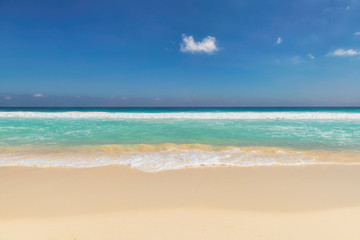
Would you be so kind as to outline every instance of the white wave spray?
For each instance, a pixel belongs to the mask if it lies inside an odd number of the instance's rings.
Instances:
[[[277,119],[298,120],[360,120],[360,113],[332,112],[182,112],[160,113],[142,113],[138,112],[134,113],[120,112],[49,112],[34,112],[21,111],[17,112],[0,112],[0,118],[45,118],[54,119],[58,118],[79,119],[219,119],[245,120],[268,119],[273,120]]]

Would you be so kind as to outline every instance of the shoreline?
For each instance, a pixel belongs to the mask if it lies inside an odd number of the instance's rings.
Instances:
[[[320,150],[311,149],[305,150],[280,147],[256,146],[228,146],[197,144],[178,144],[166,143],[164,144],[119,144],[97,145],[61,146],[10,146],[0,148],[0,167],[5,166],[67,167],[82,167],[121,166],[129,166],[144,171],[157,171],[209,166],[214,167],[218,166],[241,167],[266,166],[297,166],[337,164],[360,165],[360,150]]]
[[[285,164],[251,165],[243,165],[239,166],[235,165],[217,164],[209,165],[200,165],[188,166],[180,168],[167,169],[153,170],[144,170],[125,164],[109,164],[105,165],[83,166],[65,166],[59,165],[61,166],[56,165],[52,166],[30,165],[0,165],[0,169],[3,168],[18,168],[53,169],[90,169],[113,168],[126,168],[143,173],[155,174],[169,172],[175,172],[185,170],[213,169],[234,168],[245,168],[243,169],[252,168],[280,168],[284,167],[284,168],[288,167],[292,168],[301,167],[322,167],[320,166],[328,167],[345,166],[343,167],[349,166],[347,167],[356,166],[360,166],[360,162],[349,163],[345,162],[310,162],[306,163]]]

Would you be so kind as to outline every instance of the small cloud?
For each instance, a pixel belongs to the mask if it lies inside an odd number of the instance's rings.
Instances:
[[[331,8],[325,8],[323,11],[324,14],[340,14],[351,10],[351,6],[347,5],[349,6],[343,6]]]
[[[315,57],[310,53],[309,52],[308,57],[311,59],[315,59]]]
[[[360,51],[359,51],[352,49],[345,50],[343,49],[338,49],[334,51],[329,53],[328,55],[331,56],[351,56],[360,55]]]
[[[12,97],[10,96],[5,96],[4,99],[7,100],[12,100]]]
[[[283,41],[281,37],[278,37],[276,43],[276,45],[278,45],[282,43]]]
[[[291,62],[294,64],[299,64],[301,61],[301,57],[300,56],[296,56],[292,58],[291,57]]]
[[[123,100],[127,100],[129,98],[125,96],[124,96],[120,98]]]
[[[180,45],[180,52],[200,53],[202,52],[211,54],[212,53],[218,50],[217,46],[216,45],[216,41],[215,37],[208,36],[204,38],[203,39],[203,40],[198,42],[194,41],[194,40],[193,36],[186,36],[184,33],[182,36],[182,42]]]
[[[32,96],[34,97],[43,97],[43,95],[39,93],[37,93]]]
[[[156,101],[160,101],[162,99],[157,97],[153,99]]]
[[[360,32],[355,32],[354,35],[356,36],[360,36]]]

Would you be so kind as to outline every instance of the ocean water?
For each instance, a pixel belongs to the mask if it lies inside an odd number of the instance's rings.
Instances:
[[[114,164],[128,165],[146,171],[153,171],[207,165],[253,166],[258,165],[345,164],[360,164],[360,108],[0,108],[0,166],[20,165],[84,167]]]

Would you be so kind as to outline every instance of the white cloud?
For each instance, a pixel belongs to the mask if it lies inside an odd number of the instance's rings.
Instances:
[[[32,96],[34,97],[43,97],[43,95],[39,93],[37,93]]]
[[[10,96],[5,96],[4,99],[7,100],[12,100],[12,97]]]
[[[281,37],[278,37],[276,43],[276,45],[278,45],[282,43],[283,41]]]
[[[360,36],[360,32],[355,32],[354,35],[356,36]]]
[[[121,97],[122,100],[127,100],[129,98],[126,96]]]
[[[315,57],[310,53],[309,52],[308,57],[311,59],[315,59]]]
[[[180,45],[180,50],[181,52],[200,53],[202,52],[207,53],[212,53],[218,50],[218,49],[216,45],[216,41],[215,37],[208,36],[203,39],[203,40],[198,42],[194,41],[194,40],[193,36],[186,36],[184,33],[182,36],[182,42]]]
[[[328,55],[331,56],[351,56],[360,55],[360,51],[359,51],[352,49],[345,50],[343,49],[338,49],[334,51],[329,53]]]

